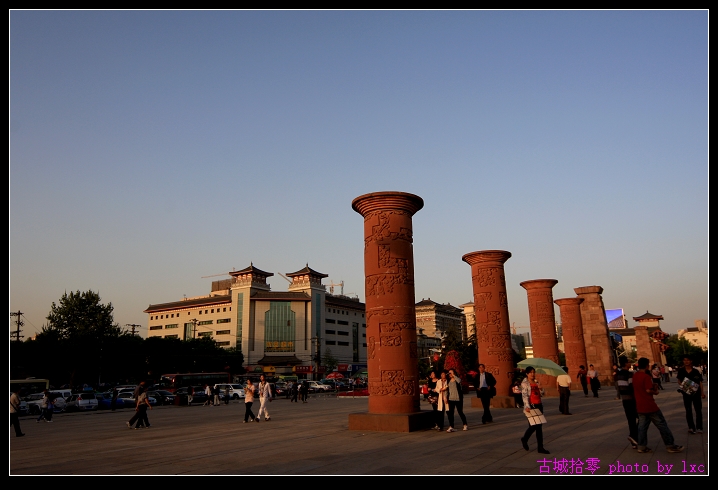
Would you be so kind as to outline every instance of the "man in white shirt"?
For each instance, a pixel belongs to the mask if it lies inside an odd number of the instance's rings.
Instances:
[[[568,367],[564,366],[563,369],[565,373],[561,375],[557,376],[556,386],[559,391],[560,395],[560,400],[559,409],[562,414],[567,415],[572,415],[569,411],[569,400],[570,394],[571,378],[568,374]]]

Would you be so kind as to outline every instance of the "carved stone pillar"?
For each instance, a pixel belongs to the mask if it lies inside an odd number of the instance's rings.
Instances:
[[[558,281],[554,279],[539,279],[521,282],[520,286],[527,290],[529,315],[534,358],[541,358],[548,359],[560,365],[553,300],[552,289]],[[537,378],[548,396],[555,396],[559,394],[556,386],[556,377],[537,373]]]
[[[593,364],[595,369],[599,372],[598,378],[603,386],[614,386],[612,371],[612,365],[618,361],[613,351],[606,318],[605,309],[601,295],[603,288],[599,286],[587,286],[574,289],[578,297],[585,299],[580,306],[588,364]]]
[[[364,217],[364,246],[367,360],[369,397],[369,412],[349,415],[349,429],[356,430],[398,431],[405,432],[431,427],[431,412],[421,412],[419,386],[413,257],[412,216],[423,207],[423,200],[416,195],[398,192],[378,192],[362,195],[353,200],[352,208]]]
[[[492,406],[497,407],[513,408],[515,403],[510,391],[515,366],[513,355],[504,269],[504,264],[511,256],[510,252],[498,250],[486,250],[469,253],[463,256],[462,260],[470,265],[473,285],[475,325],[478,348],[478,360],[485,365],[486,371],[492,373],[497,380],[496,391],[497,395],[491,401]],[[471,396],[472,406],[481,407],[481,400]]]
[[[574,381],[581,365],[587,368],[588,364],[586,354],[582,322],[580,310],[580,305],[584,299],[573,297],[558,299],[553,302],[560,307],[560,314],[566,363],[569,369],[568,373]]]

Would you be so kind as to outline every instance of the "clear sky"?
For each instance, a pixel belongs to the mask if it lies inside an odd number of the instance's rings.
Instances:
[[[472,300],[471,267],[460,259],[467,252],[496,249],[513,253],[505,265],[510,321],[518,327],[529,325],[525,279],[555,278],[554,299],[575,296],[574,287],[602,285],[605,308],[623,308],[629,321],[647,311],[665,316],[661,326],[671,334],[708,317],[708,11],[10,11],[10,212],[10,312],[23,311],[26,338],[43,327],[51,307],[65,292],[93,290],[114,307],[118,324],[141,324],[140,334],[147,336],[147,306],[210,293],[212,276],[251,265],[276,274],[269,281],[274,291],[286,290],[288,283],[280,276],[308,265],[363,299],[363,219],[350,208],[352,199],[368,192],[397,191],[418,194],[426,203],[413,220],[416,298],[458,305]]]

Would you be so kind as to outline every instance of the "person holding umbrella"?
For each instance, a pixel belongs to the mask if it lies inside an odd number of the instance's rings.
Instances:
[[[543,414],[543,406],[541,398],[541,389],[535,377],[536,373],[535,367],[529,366],[525,367],[526,378],[522,382],[521,386],[524,409],[527,413],[534,409],[538,409]],[[529,425],[529,426],[521,440],[522,446],[528,452],[529,450],[528,440],[535,431],[538,447],[537,452],[543,454],[550,454],[550,452],[544,448],[543,441],[542,424]]]

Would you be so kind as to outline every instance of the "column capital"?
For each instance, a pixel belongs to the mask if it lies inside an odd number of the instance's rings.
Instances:
[[[503,265],[512,255],[510,252],[501,250],[485,250],[481,251],[477,251],[465,254],[462,258],[462,260],[470,265],[477,265],[499,267]]]
[[[521,282],[520,286],[527,290],[549,288],[553,288],[558,282],[558,280],[552,279],[537,279],[531,280]]]
[[[554,303],[561,307],[562,306],[576,305],[580,305],[584,300],[584,298],[576,297],[571,297],[569,298],[563,298],[554,300]]]
[[[596,293],[597,294],[602,294],[603,290],[604,289],[600,286],[586,286],[584,287],[574,288],[574,290],[577,295],[586,294]]]
[[[367,193],[356,198],[352,202],[352,208],[358,213],[364,216],[374,211],[393,211],[400,210],[408,212],[411,216],[424,207],[424,202],[422,198],[416,195],[408,193],[393,191]]]

